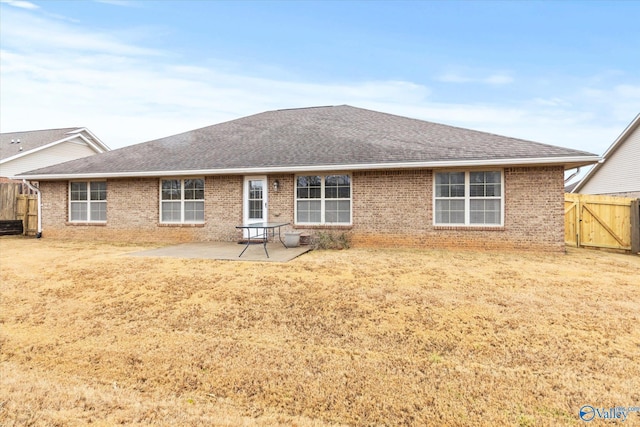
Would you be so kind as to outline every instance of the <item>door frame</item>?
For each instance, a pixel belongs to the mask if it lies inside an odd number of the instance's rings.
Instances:
[[[250,224],[260,222],[268,222],[268,179],[266,175],[248,175],[244,176],[243,187],[243,224]],[[263,181],[262,204],[263,214],[261,219],[249,218],[249,185],[251,181]],[[257,230],[246,230],[245,228],[243,238],[250,238],[257,233]]]

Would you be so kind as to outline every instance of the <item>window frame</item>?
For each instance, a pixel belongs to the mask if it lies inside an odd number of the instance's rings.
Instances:
[[[294,175],[294,184],[293,188],[294,194],[294,225],[299,226],[325,226],[329,227],[334,226],[338,227],[351,226],[353,221],[353,179],[351,173],[341,172],[327,173],[322,174],[312,173],[303,173]],[[349,197],[339,197],[331,198],[326,196],[326,179],[333,176],[346,176],[349,180]],[[320,198],[298,198],[298,177],[308,177],[310,176],[315,177],[320,177]],[[320,222],[302,222],[298,221],[298,202],[303,201],[313,201],[311,200],[320,201]],[[331,202],[336,201],[336,202],[349,201],[349,222],[326,222],[327,212],[327,201]],[[339,193],[340,186],[338,185],[335,190]]]
[[[463,227],[470,228],[504,227],[505,216],[505,202],[504,169],[489,168],[487,169],[484,168],[480,169],[446,170],[433,171],[433,183],[432,187],[433,195],[432,199],[433,221],[433,225],[437,227]],[[496,172],[500,173],[500,196],[471,196],[471,180],[470,175],[475,172],[481,172],[485,173],[492,172]],[[500,219],[499,223],[471,223],[471,200],[499,200],[500,204]],[[437,197],[437,175],[441,173],[464,173],[464,197]],[[464,200],[464,223],[447,223],[437,222],[437,200]]]
[[[187,224],[204,224],[206,220],[205,210],[206,204],[206,181],[204,177],[197,176],[199,177],[164,177],[159,179],[159,223],[162,224],[176,225]],[[203,215],[202,220],[185,220],[185,205],[189,202],[193,202],[202,203],[202,209]],[[163,181],[178,181],[180,184],[180,197],[176,199],[163,199]],[[180,213],[180,221],[169,221],[163,219],[163,203],[167,202],[174,203],[179,205]],[[185,198],[186,191],[194,192],[199,190],[195,189],[185,189],[185,181],[189,180],[201,180],[203,185],[202,190],[202,199],[197,199]]]
[[[107,223],[108,194],[108,188],[106,180],[71,180],[68,184],[68,221],[71,223]],[[73,200],[72,189],[73,184],[77,184],[79,183],[86,184],[86,199],[82,200]],[[104,183],[104,199],[100,199],[92,200],[92,193],[91,184],[94,183]],[[86,219],[73,219],[73,205],[85,205],[86,209]],[[92,219],[92,205],[99,205],[97,204],[104,205],[104,211],[105,219]]]

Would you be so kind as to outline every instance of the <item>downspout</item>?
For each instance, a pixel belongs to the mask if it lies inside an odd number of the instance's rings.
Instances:
[[[564,180],[565,184],[572,180],[572,179],[580,173],[580,167],[577,167],[575,172],[567,178]]]
[[[38,214],[38,222],[37,229],[36,238],[41,238],[42,236],[42,217],[41,198],[41,194],[40,190],[36,187],[32,185],[24,179],[23,178],[23,182],[28,188],[36,193],[38,202],[37,204]]]

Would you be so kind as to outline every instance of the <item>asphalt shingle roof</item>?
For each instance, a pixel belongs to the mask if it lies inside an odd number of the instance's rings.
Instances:
[[[43,130],[27,131],[4,133],[0,133],[0,160],[35,149],[53,142],[61,140],[70,136],[69,132],[76,130],[81,128],[73,128],[51,129]],[[17,143],[18,139],[21,143]]]
[[[326,166],[403,164],[411,163],[571,157],[595,157],[591,153],[424,121],[343,105],[270,111],[191,131],[123,148],[26,173],[26,175],[85,174],[117,174],[151,172],[222,170]]]

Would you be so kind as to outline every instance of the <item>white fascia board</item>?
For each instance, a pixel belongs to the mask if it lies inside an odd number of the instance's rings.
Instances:
[[[34,148],[30,150],[23,151],[13,156],[4,159],[0,161],[0,163],[3,163],[11,161],[42,150],[49,148],[67,140],[70,139],[76,138],[76,135],[60,140],[49,143],[45,145]]]
[[[97,173],[60,174],[22,175],[15,179],[42,180],[93,179],[104,178],[166,177],[175,176],[231,175],[269,174],[274,173],[324,172],[335,171],[377,170],[394,169],[430,169],[511,166],[522,166],[533,165],[537,166],[574,164],[585,165],[598,162],[601,158],[597,156],[580,156],[574,157],[535,158],[513,159],[418,162],[381,163],[371,164],[342,164],[320,165],[306,165],[283,167],[235,168],[215,169],[156,171]]]
[[[76,135],[74,137],[80,137],[87,145],[99,154],[99,153],[103,153],[111,150],[98,141],[94,141],[96,142],[90,140],[80,133]]]
[[[95,142],[97,144],[96,151],[103,152],[107,151],[111,151],[111,148],[101,140],[93,133],[87,128],[79,128],[77,129],[72,131],[67,134],[77,134],[81,135],[82,132],[86,132]],[[92,145],[90,141],[86,141]],[[87,139],[83,137],[83,139],[85,139],[86,140]]]
[[[6,163],[8,162],[24,156],[25,155],[33,152],[35,150],[31,150],[29,151],[24,151],[19,153],[19,154],[9,157],[0,160],[0,164]]]
[[[49,148],[62,143],[70,141],[79,137],[85,143],[91,148],[99,154],[105,151],[89,140],[84,136],[80,134],[75,134],[60,140],[54,141],[45,145],[34,148],[33,149],[21,152],[18,154],[4,159],[0,161],[0,164],[4,163],[38,152]]]
[[[605,159],[609,157],[627,138],[640,124],[640,113],[635,118],[625,129],[612,144],[605,152],[602,157]]]

